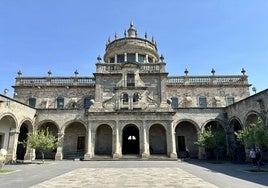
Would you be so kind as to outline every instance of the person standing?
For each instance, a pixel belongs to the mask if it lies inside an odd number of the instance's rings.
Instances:
[[[256,153],[254,149],[253,148],[250,150],[249,157],[251,160],[254,166],[258,165],[256,163]]]

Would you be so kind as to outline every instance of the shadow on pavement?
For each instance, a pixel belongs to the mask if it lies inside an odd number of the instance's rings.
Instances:
[[[266,172],[251,172],[244,170],[247,169],[255,169],[258,167],[255,167],[251,164],[239,164],[233,163],[229,161],[213,161],[195,160],[191,160],[193,159],[186,161],[182,161],[184,162],[205,168],[211,171],[211,172],[220,173],[230,176],[248,181],[266,186],[268,186],[268,172],[268,168],[267,164],[266,164],[260,168],[263,169],[267,170]]]

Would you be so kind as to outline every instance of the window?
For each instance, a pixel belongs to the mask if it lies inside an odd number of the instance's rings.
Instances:
[[[127,93],[123,93],[122,99],[123,101],[123,103],[128,103],[129,98]]]
[[[64,106],[64,98],[59,97],[58,99],[57,97],[57,108],[63,108]]]
[[[171,98],[172,103],[171,101],[171,107],[174,108],[178,108],[178,98],[174,97]]]
[[[117,63],[123,63],[124,61],[124,55],[117,55]]]
[[[85,97],[84,100],[84,107],[85,109],[89,109],[91,105],[91,97]]]
[[[130,136],[129,135],[128,140],[136,140],[136,137],[134,136]]]
[[[144,55],[140,55],[139,53],[138,58],[138,62],[141,63],[145,63],[146,61],[146,56]]]
[[[114,58],[110,58],[110,63],[115,63],[115,58],[113,57]]]
[[[148,61],[149,63],[153,63],[153,59],[150,57],[148,57]]]
[[[135,87],[135,81],[134,74],[127,74],[127,87]]]
[[[207,107],[207,104],[206,97],[199,97],[199,106],[202,107]]]
[[[227,97],[227,106],[233,104],[234,102],[234,97]]]
[[[134,93],[133,97],[133,101],[134,103],[139,101],[140,95],[139,93]]]
[[[136,62],[135,54],[127,54],[127,61],[130,62]]]
[[[37,106],[36,105],[36,99],[34,98],[29,98],[29,105],[33,107]]]

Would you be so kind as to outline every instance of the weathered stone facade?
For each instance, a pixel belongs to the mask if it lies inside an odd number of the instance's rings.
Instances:
[[[241,129],[249,122],[255,121],[257,117],[261,117],[267,127],[267,90],[251,97],[249,95],[249,84],[243,68],[242,75],[216,75],[214,69],[209,76],[189,76],[187,69],[184,76],[169,76],[165,69],[166,64],[162,55],[158,56],[157,47],[154,39],[148,40],[146,33],[144,39],[137,37],[137,32],[131,23],[129,30],[125,33],[123,38],[117,38],[117,34],[114,41],[107,40],[104,62],[100,57],[97,58],[96,71],[93,77],[79,77],[76,70],[73,77],[52,77],[50,70],[47,77],[23,77],[19,71],[14,88],[16,93],[13,100],[1,95],[0,124],[1,147],[8,149],[11,160],[38,158],[38,152],[29,149],[17,148],[17,142],[27,138],[27,133],[40,129],[48,128],[62,143],[55,151],[47,153],[48,157],[60,160],[64,158],[81,158],[88,160],[98,157],[106,158],[107,157],[120,158],[132,155],[144,158],[168,156],[174,158],[183,156],[187,147],[191,152],[191,157],[204,157],[203,152],[195,143],[198,138],[199,133],[203,131],[206,126],[213,126],[214,130],[221,129],[227,133],[229,139],[225,153],[229,155],[230,151],[235,149],[236,145],[234,131]]]

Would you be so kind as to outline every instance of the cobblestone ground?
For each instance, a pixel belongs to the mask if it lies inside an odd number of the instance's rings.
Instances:
[[[139,188],[154,187],[173,188],[177,187],[182,188],[215,188],[218,187],[197,177],[181,169],[177,168],[80,168],[43,182],[32,187],[33,188],[70,187],[74,188],[77,187],[111,188],[132,187]]]

